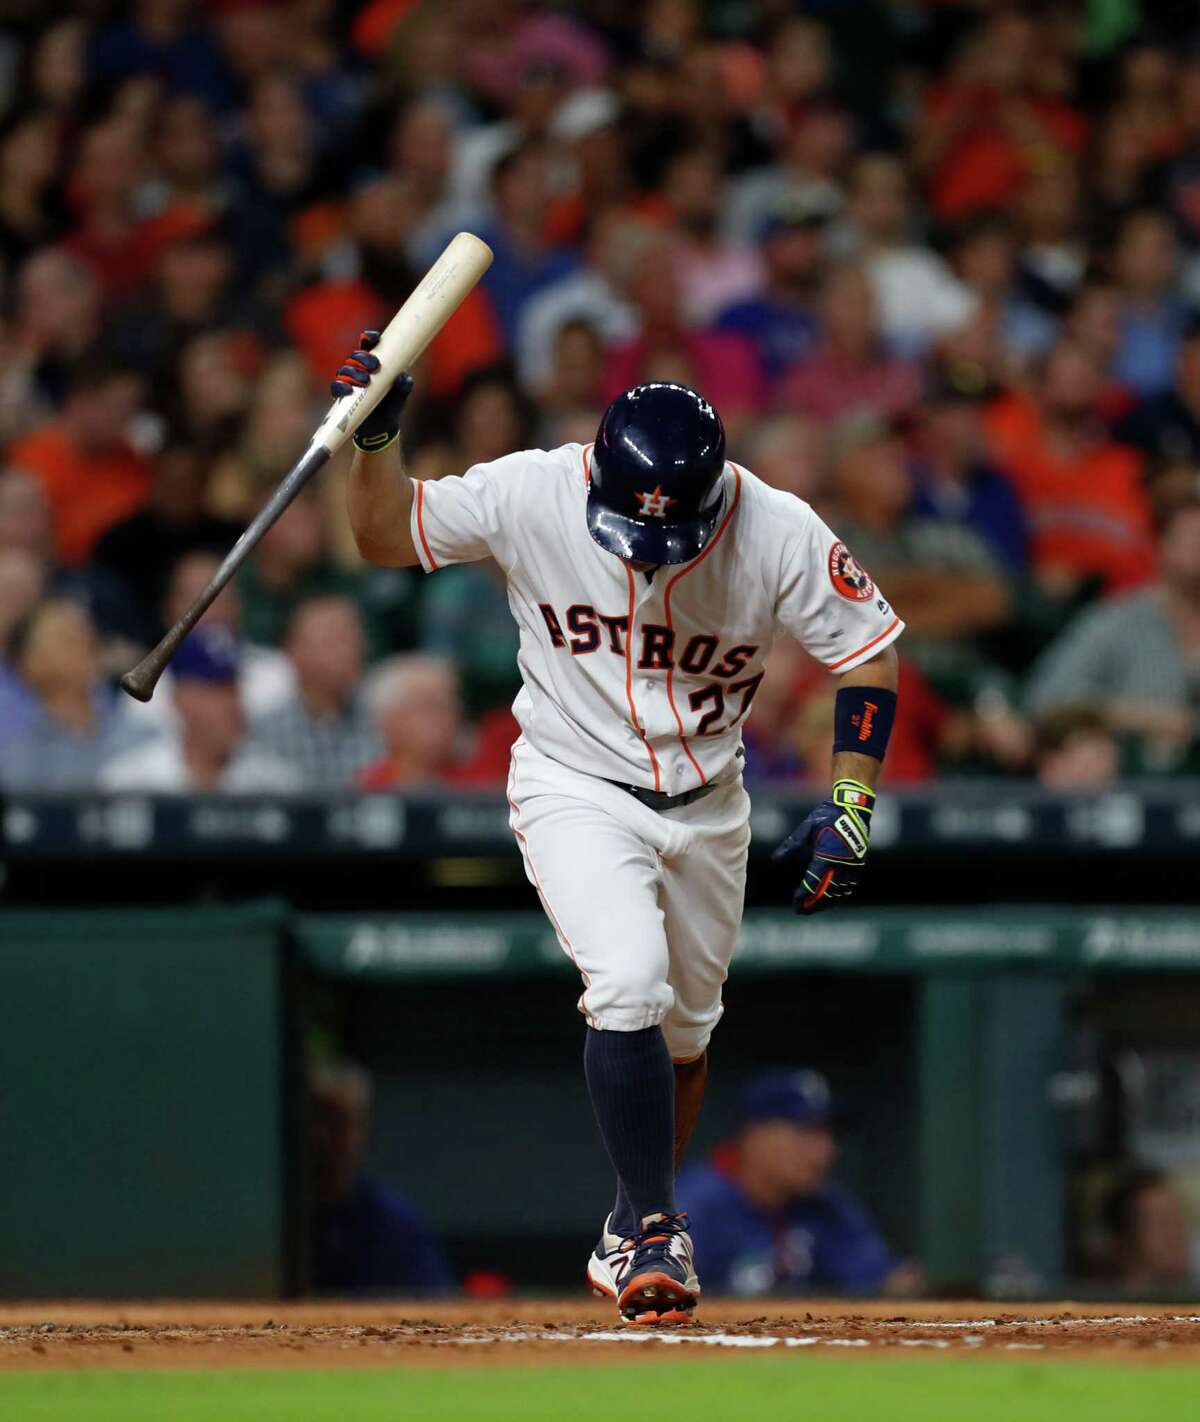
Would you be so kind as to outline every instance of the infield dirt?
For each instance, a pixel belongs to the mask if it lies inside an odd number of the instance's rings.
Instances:
[[[1004,1307],[975,1302],[835,1303],[816,1301],[707,1302],[696,1324],[653,1330],[620,1327],[611,1308],[584,1301],[506,1300],[494,1302],[338,1303],[170,1302],[139,1304],[39,1302],[0,1305],[0,1371],[97,1368],[370,1367],[572,1363],[588,1360],[723,1355],[735,1350],[778,1356],[793,1348],[849,1356],[914,1353],[947,1357],[990,1355],[1200,1364],[1200,1309],[1071,1304]]]

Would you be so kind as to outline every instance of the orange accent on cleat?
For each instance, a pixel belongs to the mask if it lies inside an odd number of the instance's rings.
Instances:
[[[693,1322],[692,1312],[677,1309],[673,1309],[666,1312],[660,1313],[651,1311],[632,1317],[623,1318],[623,1322],[630,1326],[642,1326],[677,1325]]]
[[[640,1274],[625,1287],[618,1301],[618,1307],[625,1321],[636,1323],[688,1321],[699,1300],[696,1295],[665,1273]]]

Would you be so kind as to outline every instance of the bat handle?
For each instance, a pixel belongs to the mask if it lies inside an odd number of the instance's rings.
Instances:
[[[120,678],[119,684],[122,690],[139,702],[148,703],[151,699],[155,688],[163,672],[181,643],[191,630],[215,597],[218,588],[208,602],[197,602],[168,632],[146,656]]]
[[[119,686],[129,695],[140,702],[149,702],[159,679],[180,645],[215,600],[232,576],[238,563],[230,567],[228,557],[196,600],[142,660],[120,678]]]
[[[166,663],[159,660],[155,655],[149,654],[120,678],[119,685],[128,695],[139,702],[146,703],[150,701],[156,684]]]

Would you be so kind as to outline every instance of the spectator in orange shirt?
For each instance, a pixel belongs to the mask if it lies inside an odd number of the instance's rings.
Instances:
[[[1026,512],[1031,535],[1031,558],[1034,575],[1045,593],[1062,599],[1088,593],[1090,583],[1111,592],[1143,582],[1153,569],[1149,508],[1142,484],[1143,458],[1136,450],[1115,443],[1106,431],[1099,408],[1106,381],[1094,358],[1076,341],[1065,337],[1050,351],[1034,390],[1013,393],[999,401],[984,418],[994,458],[1011,474]]]
[[[407,210],[407,183],[402,179],[382,177],[359,190],[351,205],[349,223],[359,262],[359,275],[349,280],[329,279],[304,289],[286,305],[285,320],[290,337],[299,349],[314,382],[324,388],[329,370],[336,367],[363,329],[382,329],[410,293],[418,280],[405,255],[412,215]],[[458,307],[422,359],[420,385],[432,399],[454,398],[467,375],[492,364],[503,355],[499,330],[488,297],[476,287]]]
[[[85,565],[99,536],[117,521],[128,516],[145,502],[151,482],[151,464],[128,443],[126,432],[141,406],[144,393],[142,377],[106,356],[94,354],[81,362],[72,375],[63,415],[29,434],[9,449],[9,464],[37,475],[53,510],[56,560],[69,567]]]

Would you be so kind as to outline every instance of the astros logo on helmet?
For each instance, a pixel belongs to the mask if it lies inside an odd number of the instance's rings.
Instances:
[[[589,460],[586,526],[594,542],[624,560],[659,565],[681,564],[695,559],[714,535],[725,507],[725,433],[718,413],[696,390],[669,382],[650,382],[620,394],[604,413]]]
[[[641,500],[640,514],[644,517],[651,516],[664,519],[667,508],[678,501],[663,494],[661,483],[651,492],[635,492],[635,497]]]

